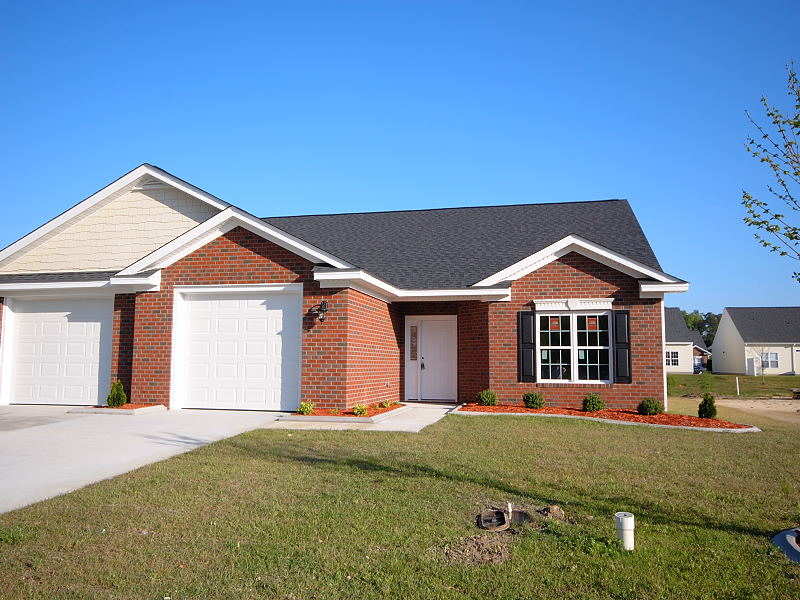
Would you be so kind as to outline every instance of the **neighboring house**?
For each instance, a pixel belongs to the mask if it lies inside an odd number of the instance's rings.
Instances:
[[[723,312],[713,344],[714,351],[713,368],[714,373],[722,373],[756,375],[796,375],[800,370],[800,307],[726,307]]]
[[[541,391],[550,405],[577,406],[588,392],[599,392],[610,407],[633,407],[646,396],[665,400],[662,328],[664,293],[685,291],[689,284],[663,272],[626,200],[266,218],[257,218],[155,167],[144,164],[0,252],[0,296],[4,297],[0,346],[0,403],[104,404],[111,380],[121,380],[132,402],[165,404],[172,408],[220,408],[294,410],[302,398],[320,407],[344,407],[387,400],[466,401],[483,389],[492,387],[503,401],[520,402],[524,391]]]
[[[700,333],[695,330],[689,330],[679,308],[665,308],[665,364],[667,373],[693,373],[705,369],[710,352],[707,348]]]

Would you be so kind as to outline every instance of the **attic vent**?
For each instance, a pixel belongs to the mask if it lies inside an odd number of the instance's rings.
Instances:
[[[133,189],[136,190],[142,190],[163,189],[168,187],[165,183],[161,181],[154,178],[144,178],[137,183]]]

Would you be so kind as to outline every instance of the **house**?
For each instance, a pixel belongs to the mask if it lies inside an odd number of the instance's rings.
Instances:
[[[710,352],[706,346],[701,334],[695,330],[689,330],[679,308],[669,308],[665,309],[665,365],[667,373],[694,373],[706,368],[707,362]]]
[[[723,311],[713,344],[714,352],[713,369],[714,373],[722,373],[756,375],[796,375],[800,370],[800,307],[727,307]]]
[[[599,392],[609,406],[634,407],[644,396],[665,400],[662,327],[664,293],[685,291],[689,284],[663,271],[626,200],[264,218],[256,217],[156,167],[143,164],[0,252],[0,295],[3,299],[0,332],[0,403],[103,404],[111,382],[120,379],[133,402],[162,404],[174,408],[295,409],[301,399],[332,409],[388,400],[466,401],[485,388],[493,388],[502,400],[520,402],[524,391],[541,391],[550,405],[579,406],[586,393]]]

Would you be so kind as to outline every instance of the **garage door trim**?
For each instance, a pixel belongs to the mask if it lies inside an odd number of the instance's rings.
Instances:
[[[216,286],[218,285],[178,286],[174,287],[173,308],[172,339],[170,378],[170,410],[182,409],[183,400],[185,391],[183,387],[186,350],[187,303],[190,297],[199,295],[240,294],[263,293],[268,294],[281,293],[297,295],[302,303],[303,283],[287,283],[285,284],[229,285]],[[298,345],[298,370],[302,370],[302,336]],[[301,382],[301,373],[297,372],[297,382]]]

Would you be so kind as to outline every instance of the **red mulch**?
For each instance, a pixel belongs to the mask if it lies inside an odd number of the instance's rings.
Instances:
[[[738,424],[718,419],[703,419],[695,416],[663,413],[658,415],[647,416],[639,415],[635,410],[625,409],[608,409],[592,412],[569,408],[547,407],[539,409],[529,409],[520,405],[481,406],[475,403],[460,406],[459,411],[489,412],[500,413],[513,413],[554,414],[579,416],[664,425],[697,427],[704,428],[719,428],[742,429],[749,428],[749,425]]]
[[[103,405],[101,406],[92,406],[91,408],[116,409],[135,409],[156,406],[156,404],[140,403],[127,403],[123,405],[118,407],[112,407]]]
[[[352,409],[343,410],[314,408],[311,415],[302,415],[299,413],[294,413],[295,415],[313,417],[327,416],[348,417],[357,417],[352,411]],[[382,408],[377,405],[372,405],[367,407],[367,414],[363,417],[371,417],[397,409],[402,407],[404,405],[396,404],[386,408]]]

